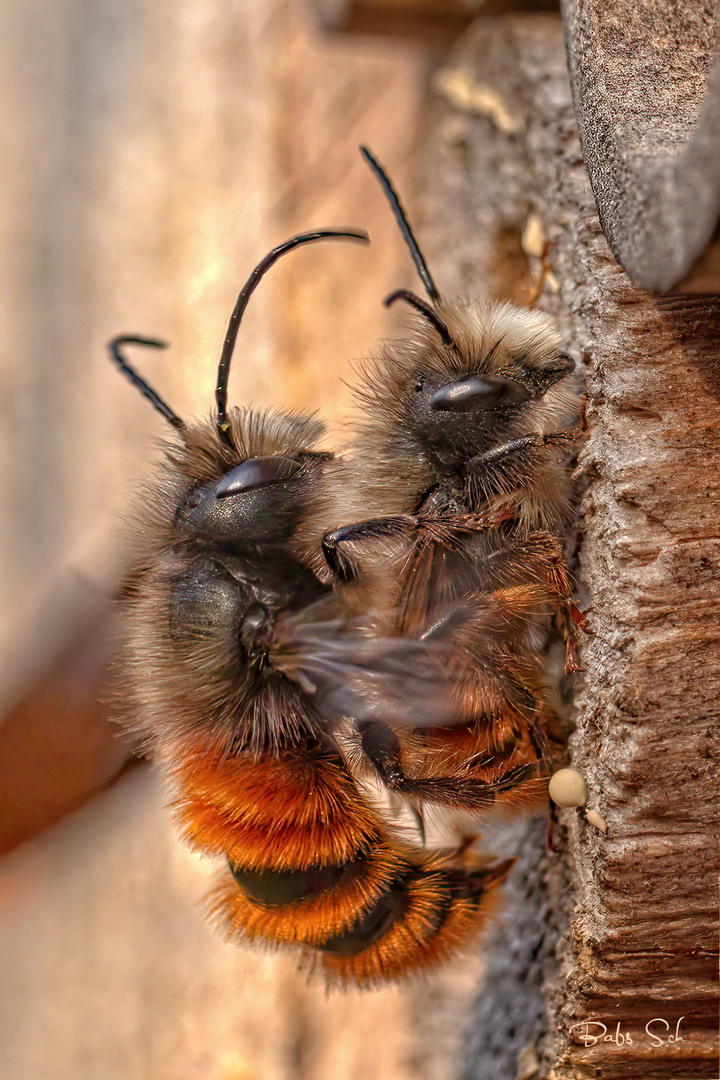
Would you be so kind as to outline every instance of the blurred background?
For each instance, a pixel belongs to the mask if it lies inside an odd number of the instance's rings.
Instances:
[[[412,268],[386,206],[356,147],[365,141],[385,164],[411,207],[429,75],[442,52],[442,42],[327,32],[319,23],[339,23],[342,5],[288,0],[4,0],[0,6],[2,343],[2,724],[0,734],[0,1080],[404,1080],[453,1076],[462,1016],[477,976],[476,958],[455,965],[423,987],[329,998],[296,970],[296,959],[230,948],[203,925],[198,907],[212,869],[178,845],[168,821],[163,794],[146,766],[136,766],[106,717],[107,663],[114,650],[110,600],[123,566],[123,521],[165,435],[164,422],[106,359],[105,342],[120,331],[166,338],[169,351],[134,353],[139,368],[182,417],[201,416],[210,410],[220,344],[238,289],[265,251],[295,232],[319,226],[357,226],[370,231],[373,247],[323,244],[292,254],[261,285],[244,320],[231,382],[231,402],[320,409],[331,425],[349,411],[349,364],[394,327],[379,301],[392,288],[414,283]]]

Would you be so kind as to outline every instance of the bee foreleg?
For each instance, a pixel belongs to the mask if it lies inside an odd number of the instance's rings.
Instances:
[[[352,557],[340,550],[340,544],[358,542],[373,538],[402,536],[417,528],[417,519],[410,515],[398,515],[390,517],[372,519],[347,525],[325,533],[322,542],[322,551],[327,564],[335,576],[344,581],[354,580],[358,573],[357,563]]]
[[[525,485],[531,481],[536,466],[542,462],[544,448],[554,446],[568,449],[570,441],[566,433],[555,434],[531,434],[506,442],[470,459],[467,466],[468,482],[477,487],[484,499]]]
[[[402,763],[400,742],[390,726],[380,721],[369,721],[359,726],[363,751],[380,776],[385,786],[392,792],[424,801],[467,809],[479,809],[491,806],[499,795],[514,788],[532,778],[531,774],[539,772],[537,763],[524,763],[512,768],[488,781],[463,770],[452,775],[415,778],[406,775]]]
[[[492,554],[493,572],[497,579],[506,583],[531,579],[535,582],[534,589],[540,583],[548,590],[546,598],[554,614],[556,627],[566,645],[566,672],[579,671],[575,658],[575,649],[578,629],[586,630],[585,613],[580,612],[573,600],[573,584],[557,539],[548,533],[538,532],[508,544],[502,551]]]

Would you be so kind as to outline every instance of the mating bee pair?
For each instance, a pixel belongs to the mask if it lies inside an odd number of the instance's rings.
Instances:
[[[124,359],[126,344],[161,346],[155,339],[120,337],[111,342],[111,355],[176,431],[139,515],[141,548],[126,585],[123,723],[139,735],[173,790],[175,813],[182,835],[195,850],[227,859],[229,866],[211,898],[212,917],[237,939],[300,947],[314,956],[329,983],[363,987],[433,967],[481,928],[512,862],[425,849],[402,838],[357,780],[366,769],[421,813],[425,804],[476,810],[536,789],[558,751],[562,734],[543,672],[545,645],[553,634],[566,640],[568,670],[573,670],[576,615],[560,540],[570,513],[569,455],[580,408],[571,359],[560,351],[557,331],[542,313],[479,300],[444,300],[438,293],[390,180],[369,152],[362,151],[383,186],[429,298],[400,290],[384,302],[406,301],[416,313],[412,332],[360,369],[361,422],[347,460],[315,449],[324,427],[313,415],[227,408],[228,372],[240,323],[250,295],[273,262],[297,246],[327,238],[368,239],[362,232],[324,230],[295,237],[273,250],[255,269],[238,297],[222,350],[213,417],[195,426],[187,426]]]

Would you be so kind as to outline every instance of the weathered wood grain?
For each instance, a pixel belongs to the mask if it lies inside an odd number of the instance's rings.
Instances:
[[[708,244],[720,216],[720,8],[715,0],[563,0],[570,73],[584,158],[597,203],[600,220],[613,253],[636,286],[654,290],[668,290],[681,282]],[[720,290],[720,247],[714,247],[715,292]]]
[[[520,295],[528,277],[518,240],[530,212],[540,216],[551,244],[550,262],[561,287],[556,295],[547,288],[540,303],[557,317],[570,351],[582,360],[587,374],[588,439],[581,455],[586,487],[581,513],[580,573],[592,612],[581,652],[585,671],[572,750],[575,764],[588,778],[592,801],[609,823],[605,836],[585,823],[577,811],[561,811],[555,834],[569,868],[571,893],[561,858],[551,856],[546,868],[551,908],[562,935],[556,957],[546,959],[551,977],[546,1035],[537,1048],[543,1074],[555,1077],[708,1077],[717,1075],[717,770],[720,718],[720,489],[720,303],[713,297],[655,297],[632,286],[607,248],[583,165],[572,108],[560,19],[517,17],[474,26],[449,61],[495,92],[517,124],[514,136],[497,129],[488,117],[462,114],[440,101],[431,119],[425,157],[428,191],[424,236],[435,276],[445,291]],[[489,1072],[481,1033],[473,1032],[474,1050],[467,1077],[515,1080],[518,1056],[533,1026],[508,1031],[507,1054]],[[583,1044],[581,1024],[598,1020],[614,1035],[617,1023],[634,1041]],[[661,1045],[649,1038],[644,1025],[655,1017],[667,1020],[650,1029],[666,1036]],[[682,1042],[668,1041],[680,1016]]]

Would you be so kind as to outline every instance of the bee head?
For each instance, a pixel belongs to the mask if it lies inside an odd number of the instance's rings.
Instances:
[[[260,412],[228,408],[228,379],[238,333],[249,299],[269,269],[281,258],[297,248],[317,241],[344,239],[368,244],[369,238],[363,230],[323,229],[297,235],[272,249],[254,269],[240,291],[229,320],[220,357],[215,391],[216,411],[209,422],[190,427],[128,362],[123,349],[129,344],[165,349],[166,341],[132,335],[118,335],[107,344],[111,359],[176,432],[179,438],[166,446],[165,477],[155,493],[149,492],[148,519],[161,528],[166,527],[197,539],[239,544],[280,541],[292,536],[300,523],[309,498],[316,494],[322,467],[331,455],[311,449],[325,428],[312,415]]]
[[[365,411],[387,429],[389,423],[395,439],[407,449],[441,461],[444,467],[453,467],[509,438],[532,431],[543,431],[547,422],[567,426],[571,403],[578,401],[570,389],[574,362],[560,350],[558,334],[550,320],[543,313],[480,300],[436,300],[432,306],[404,292],[421,316],[406,339],[388,344],[380,358],[364,371],[364,385],[358,396]]]
[[[172,529],[176,536],[237,546],[245,544],[281,542],[293,535],[308,506],[319,494],[325,464],[331,459],[331,454],[312,449],[325,427],[312,415],[238,409],[231,409],[227,415],[233,448],[217,436],[216,418],[185,430],[181,444],[171,444],[166,447],[166,475],[173,484],[164,486],[162,502],[172,518]]]
[[[375,427],[387,449],[402,454],[420,455],[443,468],[459,468],[471,455],[483,452],[507,439],[532,432],[543,433],[547,423],[569,427],[579,402],[570,387],[574,361],[561,352],[558,334],[549,318],[539,311],[477,300],[444,300],[435,284],[398,195],[387,173],[366,147],[360,151],[381,185],[425,289],[428,301],[402,288],[385,299],[386,306],[403,299],[419,314],[410,335],[402,342],[389,344],[378,361],[363,368],[364,385],[356,397],[370,418],[369,428]]]

